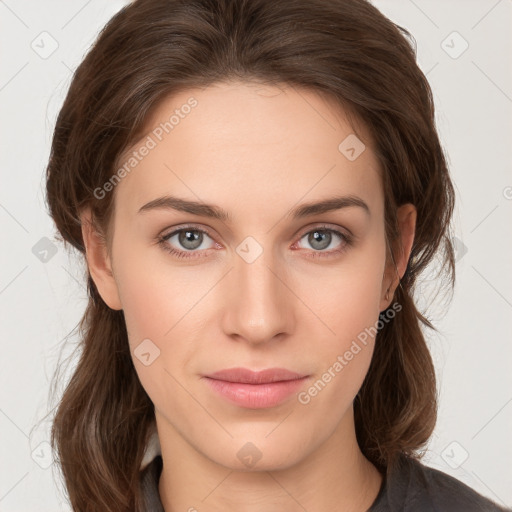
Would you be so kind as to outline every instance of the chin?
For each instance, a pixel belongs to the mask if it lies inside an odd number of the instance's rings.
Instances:
[[[282,439],[270,439],[263,433],[260,437],[256,436],[237,437],[224,443],[217,443],[214,452],[210,449],[203,451],[204,455],[216,463],[232,470],[249,472],[285,470],[297,464],[309,453],[303,439],[293,438],[288,437],[288,442],[283,444]]]

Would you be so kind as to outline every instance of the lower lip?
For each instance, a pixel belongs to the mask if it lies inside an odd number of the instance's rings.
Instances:
[[[233,403],[246,408],[255,409],[260,409],[273,407],[278,405],[294,393],[299,390],[308,377],[292,380],[261,384],[234,383],[205,377],[206,381],[212,389]]]

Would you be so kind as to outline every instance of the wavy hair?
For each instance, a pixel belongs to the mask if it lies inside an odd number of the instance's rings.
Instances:
[[[408,31],[394,24],[366,0],[137,0],[120,10],[106,25],[75,72],[55,126],[46,176],[46,200],[62,241],[85,254],[79,213],[90,206],[98,232],[108,233],[114,205],[114,193],[99,200],[93,192],[109,180],[116,171],[120,155],[139,138],[151,113],[168,97],[176,92],[232,79],[305,88],[334,99],[358,118],[371,133],[381,168],[385,203],[385,231],[389,244],[398,237],[396,207],[409,202],[417,208],[416,232],[409,263],[392,300],[401,305],[401,312],[379,330],[369,371],[354,403],[357,440],[364,455],[381,470],[389,470],[401,452],[416,458],[430,437],[436,421],[437,399],[435,372],[422,327],[436,328],[417,308],[413,297],[416,279],[435,257],[440,257],[443,281],[453,289],[455,274],[454,252],[451,240],[451,221],[454,205],[454,190],[436,128],[431,88],[417,64],[415,43]],[[154,414],[153,404],[141,385],[132,362],[123,312],[111,310],[102,300],[88,271],[88,305],[79,326],[79,359],[60,400],[52,423],[51,442],[59,463],[73,510],[140,511],[139,471]]]

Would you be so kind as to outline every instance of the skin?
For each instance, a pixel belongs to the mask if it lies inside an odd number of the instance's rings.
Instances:
[[[156,422],[164,464],[158,488],[166,511],[322,511],[327,510],[366,511],[376,499],[383,477],[362,454],[355,437],[353,402],[368,370],[373,352],[374,338],[307,404],[300,403],[294,395],[277,406],[260,410],[238,407],[212,391],[201,376],[221,369],[240,366],[256,370],[279,366],[311,376],[300,391],[307,390],[348,350],[358,334],[377,323],[379,312],[391,305],[394,291],[405,271],[414,237],[416,210],[410,203],[398,208],[401,245],[394,246],[395,267],[386,251],[383,188],[371,138],[363,125],[357,125],[357,134],[367,147],[353,162],[338,150],[339,143],[355,131],[340,107],[310,91],[244,82],[230,82],[184,91],[165,100],[150,118],[145,135],[193,96],[199,103],[115,188],[115,210],[107,245],[90,224],[90,210],[83,210],[82,221],[88,266],[100,294],[110,308],[124,310],[132,355],[143,339],[150,339],[161,353],[148,367],[133,355],[134,364],[141,383],[155,405]],[[232,215],[232,223],[164,208],[138,213],[141,206],[165,194],[221,206]],[[191,259],[178,259],[156,243],[158,236],[189,225],[209,231]],[[368,203],[369,215],[361,207],[351,207],[294,220],[285,216],[292,208],[337,195],[356,195]],[[356,238],[350,246],[334,233],[327,249],[306,236],[324,223],[346,234],[348,229]],[[255,239],[264,252],[250,264],[235,251],[248,235]],[[250,468],[236,454],[249,441],[262,458]],[[176,235],[166,243],[178,250],[187,251]]]

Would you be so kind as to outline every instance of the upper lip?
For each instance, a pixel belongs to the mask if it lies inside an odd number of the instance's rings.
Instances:
[[[306,377],[306,375],[295,372],[282,368],[271,368],[258,371],[254,371],[244,368],[231,368],[222,370],[206,375],[204,376],[213,379],[237,383],[262,384],[283,381],[287,381],[300,379]]]

